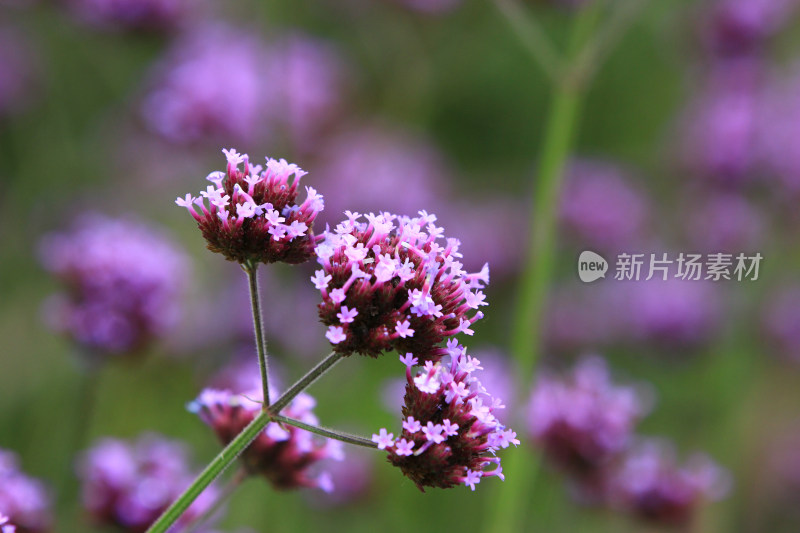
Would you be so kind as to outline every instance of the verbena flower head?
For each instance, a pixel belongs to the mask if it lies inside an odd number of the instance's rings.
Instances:
[[[263,475],[276,489],[285,490],[301,488],[318,488],[326,492],[333,490],[333,483],[328,472],[315,472],[315,465],[325,459],[341,460],[344,456],[340,441],[319,438],[305,430],[271,421],[266,427],[244,451],[240,458],[247,472],[252,475]],[[208,389],[202,391],[196,400],[188,405],[189,410],[197,414],[203,422],[212,428],[223,445],[229,444],[261,411],[262,407],[260,400],[262,396],[260,388],[244,391],[240,394],[227,389]],[[319,422],[313,412],[316,401],[309,394],[301,393],[285,408],[281,411],[282,415],[316,426]]]
[[[189,469],[187,451],[181,443],[152,434],[146,434],[133,441],[106,438],[99,441],[81,457],[78,468],[82,483],[82,503],[95,524],[102,526],[116,526],[123,531],[134,533],[144,532],[193,480],[195,474]],[[178,531],[206,512],[216,502],[217,490],[213,485],[204,491],[182,516],[171,531]]]
[[[348,211],[346,220],[337,225],[334,231],[326,231],[315,250],[321,268],[311,279],[322,295],[319,311],[320,320],[329,328],[326,335],[336,352],[348,355],[355,353],[375,357],[385,351],[394,350],[400,353],[410,353],[421,361],[435,361],[448,352],[441,344],[459,333],[474,334],[470,326],[484,315],[478,308],[486,304],[482,289],[489,280],[487,264],[480,273],[468,274],[461,267],[458,239],[443,239],[443,228],[435,225],[436,217],[422,210],[415,219],[386,213],[362,215]]]
[[[43,533],[49,531],[52,520],[50,509],[50,499],[43,483],[36,479],[30,477],[21,471],[17,457],[14,453],[0,449],[0,514],[5,518],[5,523],[0,519],[0,526],[2,533],[14,533],[14,526],[17,533]]]
[[[581,484],[594,484],[601,475],[604,469],[628,447],[637,421],[648,411],[647,403],[638,389],[627,386],[617,386],[612,383],[605,361],[597,356],[582,358],[567,377],[559,377],[545,373],[537,380],[530,399],[529,412],[529,431],[549,460],[574,477]]]
[[[684,526],[691,523],[694,513],[703,501],[722,499],[731,485],[729,475],[705,455],[698,454],[691,457],[684,466],[679,466],[673,449],[662,441],[650,440],[641,443],[629,453],[609,483],[614,504],[644,520],[665,525]]]
[[[5,533],[16,533],[16,526],[10,523],[10,519],[6,516],[0,512],[0,532]]]
[[[183,198],[177,198],[175,204],[186,208],[196,221],[211,251],[222,254],[226,259],[242,264],[283,262],[293,264],[305,262],[313,256],[315,239],[312,229],[313,222],[324,206],[322,197],[312,187],[305,187],[306,199],[298,205],[297,200],[300,179],[307,173],[295,165],[283,160],[267,159],[265,165],[251,165],[248,155],[237,152],[233,148],[223,151],[227,159],[226,172],[212,172],[207,178],[212,184],[196,198],[189,193]]]
[[[463,484],[474,490],[483,477],[494,476],[504,479],[500,459],[494,453],[512,444],[519,445],[515,432],[505,427],[496,417],[494,412],[504,407],[500,399],[489,394],[478,379],[478,370],[482,369],[480,361],[468,355],[464,347],[452,339],[447,346],[448,356],[436,363],[428,361],[414,373],[411,368],[419,362],[409,352],[400,359],[406,366],[406,391],[404,400],[402,429],[396,435],[383,428],[371,438],[380,448],[387,451],[389,461],[396,466],[422,490],[426,487],[448,488]]]
[[[41,243],[40,254],[43,266],[65,284],[66,291],[49,302],[46,312],[53,327],[66,334],[87,351],[94,354],[126,354],[142,349],[151,341],[167,332],[177,321],[180,315],[180,297],[189,269],[187,258],[174,242],[154,228],[132,220],[111,218],[92,213],[79,219],[68,232],[45,236]]]

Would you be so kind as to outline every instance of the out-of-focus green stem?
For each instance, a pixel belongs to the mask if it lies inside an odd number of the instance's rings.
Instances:
[[[275,415],[296,396],[320,377],[334,364],[340,360],[341,356],[335,353],[331,353],[321,362],[312,369],[270,406],[265,406],[256,418],[252,421],[216,456],[172,505],[148,528],[147,533],[165,533],[180,517],[189,507],[196,498],[229,466],[272,420],[277,420],[306,429],[301,422]],[[353,436],[330,431],[326,436],[348,441],[340,436],[355,439],[353,443],[372,447],[372,443],[365,444],[366,440]]]
[[[216,501],[201,515],[186,527],[183,533],[192,533],[199,530],[202,526],[216,514],[228,500],[247,477],[247,471],[242,467],[228,480],[217,497]]]
[[[535,18],[529,17],[525,10],[517,0],[493,0],[494,4],[505,18],[511,28],[518,36],[520,40],[533,59],[549,78],[552,82],[558,78],[560,64],[560,59],[551,42]]]
[[[269,411],[264,410],[220,452],[206,467],[186,490],[159,518],[147,531],[147,533],[164,533],[173,525],[195,500],[241,453],[257,436],[266,426],[270,421]]]
[[[582,69],[578,69],[578,59],[584,46],[593,33],[601,13],[602,3],[596,0],[577,12],[568,47],[563,72],[554,85],[536,179],[528,251],[519,289],[517,305],[512,328],[511,351],[519,370],[520,392],[530,385],[540,353],[542,324],[549,286],[552,279],[556,251],[557,215],[565,164],[572,148],[589,79]],[[501,533],[524,530],[523,517],[525,508],[535,508],[536,503],[526,501],[540,459],[529,454],[527,450],[521,450],[504,458],[504,471],[508,473],[506,482],[495,490],[485,530]],[[525,400],[519,400],[515,405],[523,405]]]

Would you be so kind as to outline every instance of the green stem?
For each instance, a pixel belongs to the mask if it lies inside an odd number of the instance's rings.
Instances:
[[[555,84],[544,134],[544,138],[535,187],[530,240],[518,297],[518,301],[511,336],[511,353],[517,364],[520,381],[520,393],[530,385],[541,350],[541,336],[548,288],[552,280],[556,253],[557,216],[565,165],[574,143],[588,80],[582,71],[576,70],[578,57],[587,40],[592,34],[600,13],[601,2],[595,1],[580,11],[576,16],[567,52],[565,73]],[[504,467],[509,479],[495,491],[488,517],[488,530],[495,532],[524,531],[523,510],[526,506],[527,497],[536,475],[540,458],[521,451],[506,457]]]
[[[545,73],[551,81],[557,81],[559,73],[560,58],[548,37],[535,18],[529,16],[517,0],[493,0],[494,4],[525,47],[533,59]]]
[[[273,413],[277,414],[295,397],[323,375],[344,356],[336,352],[330,352],[323,360],[318,363],[285,392],[279,399],[269,406],[269,410]]]
[[[301,421],[280,415],[273,416],[273,420],[300,428],[315,434],[341,441],[347,443],[370,448],[377,448],[377,443],[362,437],[342,432],[305,423]]]
[[[258,358],[262,384],[263,400],[265,406],[269,403],[268,362],[266,348],[266,343],[264,339],[259,296],[257,272],[258,264],[254,263],[242,266],[248,276],[250,296]]]
[[[258,416],[239,433],[207,466],[181,495],[159,518],[146,533],[164,533],[175,523],[191,504],[242,452],[272,420],[278,420],[311,431],[314,426],[305,427],[304,423],[278,415],[274,416],[270,413],[277,413],[301,392],[321,376],[343,356],[331,353],[307,373],[275,402],[261,411]],[[364,446],[367,441],[374,448],[373,443],[359,437],[338,433],[320,428],[314,428],[329,432],[325,436],[342,440],[341,435],[350,440],[344,441]]]
[[[174,524],[193,502],[241,453],[258,435],[270,421],[269,411],[261,411],[258,416],[239,433],[207,466],[184,492],[159,518],[147,531],[147,533],[164,533]]]

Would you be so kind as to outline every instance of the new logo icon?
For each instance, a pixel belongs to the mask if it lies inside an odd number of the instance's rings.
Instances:
[[[608,263],[600,254],[587,250],[581,253],[578,260],[578,274],[581,281],[587,283],[593,282],[600,278],[604,278],[608,268]]]

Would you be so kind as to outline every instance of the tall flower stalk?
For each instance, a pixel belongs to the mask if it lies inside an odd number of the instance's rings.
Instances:
[[[495,0],[496,5],[540,68],[550,75],[552,89],[549,109],[535,182],[528,251],[519,286],[517,306],[511,334],[511,352],[519,368],[518,375],[527,381],[532,379],[541,351],[543,319],[549,287],[552,281],[556,254],[557,216],[566,162],[574,146],[585,98],[600,61],[608,52],[636,10],[631,8],[643,5],[644,1],[632,0],[615,4],[603,27],[598,31],[606,4],[603,0],[595,0],[580,7],[575,15],[568,43],[563,57],[559,57],[534,19],[524,19],[524,9],[513,0]],[[522,520],[532,479],[538,467],[539,458],[525,454],[516,454],[508,457],[505,470],[514,474],[501,488],[497,488],[490,502],[491,509],[487,514],[487,530],[499,532],[524,530]],[[552,67],[555,55],[556,68]]]

